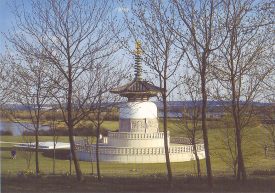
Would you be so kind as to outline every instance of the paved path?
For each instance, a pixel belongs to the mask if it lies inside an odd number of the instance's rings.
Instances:
[[[10,142],[0,141],[0,144],[22,144],[20,143],[14,142]]]

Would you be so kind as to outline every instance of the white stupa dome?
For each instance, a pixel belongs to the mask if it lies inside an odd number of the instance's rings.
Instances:
[[[120,110],[120,118],[123,119],[150,119],[157,118],[157,107],[155,104],[155,103],[148,101],[144,102],[129,102],[125,104],[121,105]]]

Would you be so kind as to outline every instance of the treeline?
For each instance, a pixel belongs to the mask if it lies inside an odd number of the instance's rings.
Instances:
[[[8,113],[3,110],[2,111],[1,116],[2,120],[11,121],[13,121],[15,117],[18,120],[20,120],[28,122],[31,120],[31,116],[28,111],[21,110],[17,110],[12,113],[13,114],[12,118],[9,111]],[[61,121],[63,120],[63,116],[62,112],[58,112],[58,111],[53,113],[51,110],[43,110],[43,113],[40,118],[44,125],[45,124],[49,124],[52,120]],[[102,115],[100,116],[104,117],[104,120],[109,121],[115,121],[119,120],[119,114],[117,108],[115,108],[108,111],[102,112]],[[90,112],[89,115],[89,117],[85,117],[81,120],[84,121],[95,120],[96,114],[92,112]]]

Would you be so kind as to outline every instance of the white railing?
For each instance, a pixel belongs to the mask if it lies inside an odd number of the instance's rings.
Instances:
[[[99,154],[110,154],[129,155],[147,155],[145,154],[155,155],[164,154],[164,147],[159,147],[139,148],[134,148],[120,147],[122,148],[114,147],[110,147],[106,146],[104,147],[100,146],[99,149]],[[169,153],[172,154],[179,154],[189,152],[193,152],[193,146],[191,145],[186,145],[182,146],[177,146],[169,147]],[[76,145],[76,149],[77,151],[88,152],[94,152],[97,150],[96,149],[95,145]],[[203,144],[198,144],[197,146],[196,144],[197,150],[198,152],[203,151],[204,151],[204,147]]]
[[[112,138],[123,139],[162,139],[164,137],[164,133],[163,132],[149,133],[143,133],[127,132],[108,132],[108,137]]]

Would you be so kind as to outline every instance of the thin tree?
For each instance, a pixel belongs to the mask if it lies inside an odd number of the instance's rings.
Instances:
[[[197,171],[197,175],[200,180],[201,178],[201,168],[200,161],[197,150],[197,142],[198,142],[200,138],[201,124],[200,126],[201,110],[201,99],[199,81],[199,77],[195,75],[187,75],[185,76],[183,82],[184,80],[183,86],[179,87],[179,92],[182,100],[183,99],[189,98],[190,99],[190,103],[186,103],[183,109],[182,110],[182,118],[178,118],[180,122],[176,125],[182,129],[186,137],[188,138],[189,142],[193,147],[193,151],[196,161]]]
[[[99,154],[99,146],[100,134],[101,124],[102,124],[104,119],[103,119],[101,115],[102,111],[102,93],[103,95],[101,88],[99,91],[99,96],[96,105],[97,106],[94,114],[95,116],[94,124],[96,128],[96,159],[97,173],[98,181],[100,181],[102,180],[100,171]]]
[[[39,132],[43,113],[43,109],[47,103],[49,99],[49,95],[51,87],[50,81],[47,75],[48,73],[45,63],[42,61],[33,60],[33,58],[22,58],[19,62],[21,63],[17,65],[16,61],[9,61],[12,62],[16,62],[12,66],[14,70],[13,75],[12,98],[14,103],[22,104],[27,110],[31,124],[32,125],[26,125],[23,123],[20,124],[25,128],[31,126],[31,128],[26,128],[30,130],[34,130],[35,136],[35,157],[36,171],[36,175],[38,175],[40,171],[39,168],[39,159],[38,155],[39,151],[38,149],[39,145]],[[11,117],[14,121],[17,117],[17,114],[13,113]]]
[[[9,73],[11,69],[11,67],[8,62],[9,58],[9,55],[7,54],[1,54],[0,57],[0,106],[2,109],[2,106],[8,102],[10,97],[10,93],[12,84],[11,85],[12,77]]]
[[[237,151],[237,180],[245,181],[247,177],[242,148],[243,129],[245,128],[250,121],[254,111],[253,102],[259,95],[260,89],[265,79],[271,73],[270,61],[272,46],[270,43],[270,39],[272,36],[268,25],[263,25],[265,18],[265,14],[260,10],[261,6],[261,2],[248,0],[244,1],[239,0],[227,1],[224,5],[229,16],[226,28],[228,33],[228,38],[219,49],[216,66],[213,62],[214,73],[223,89],[218,95],[222,100],[227,100],[231,101],[231,108],[229,108],[233,118],[234,123]]]
[[[46,60],[53,70],[53,72],[58,73],[58,77],[62,76],[62,81],[56,79],[52,76],[52,81],[56,84],[55,88],[59,89],[59,93],[54,96],[63,115],[63,120],[68,128],[73,160],[77,177],[80,182],[83,178],[82,173],[75,152],[74,129],[76,124],[80,122],[83,118],[87,116],[89,108],[81,108],[87,105],[87,99],[91,98],[92,89],[92,85],[96,80],[88,75],[96,68],[99,68],[102,61],[114,53],[119,47],[116,43],[115,37],[120,29],[114,25],[112,14],[113,6],[112,2],[106,0],[98,1],[94,0],[90,1],[86,0],[81,1],[79,0],[74,1],[68,0],[61,1],[45,0],[33,0],[31,3],[31,9],[24,9],[24,7],[15,5],[15,14],[17,18],[17,22],[13,31],[12,35],[6,34],[6,36],[17,52],[23,55],[30,56]],[[81,87],[86,93],[80,97],[77,93]],[[37,51],[43,49],[43,54]],[[20,30],[20,34],[16,33]]]
[[[26,169],[29,170],[30,168],[32,158],[33,154],[33,150],[32,149],[34,140],[35,141],[33,136],[27,135],[26,136],[23,132],[22,139],[23,141],[26,145],[27,146],[19,149],[23,154],[22,156],[26,163]]]
[[[234,127],[232,123],[233,118],[232,118],[231,114],[228,115],[224,116],[222,119],[223,125],[224,123],[224,128],[221,128],[219,132],[221,135],[215,139],[219,142],[218,145],[217,149],[224,150],[222,151],[218,151],[214,153],[214,154],[231,169],[235,178],[237,175],[237,168],[238,164],[237,155],[237,150],[235,134],[233,127]]]
[[[91,112],[91,117],[90,119],[93,123],[96,129],[96,149],[95,147],[97,172],[98,181],[101,181],[102,179],[100,171],[99,145],[101,133],[100,134],[102,124],[108,115],[108,111],[112,111],[113,105],[117,100],[118,98],[114,95],[108,92],[112,89],[112,88],[117,87],[125,75],[125,70],[121,68],[113,67],[109,64],[107,63],[104,68],[100,69],[102,70],[97,71],[95,76],[98,81],[97,80],[96,86],[92,89],[94,89],[94,93],[97,94],[97,97],[93,104],[93,108]],[[114,62],[113,60],[110,61]]]
[[[272,147],[273,152],[275,153],[275,117],[274,104],[269,108],[265,109],[264,114],[264,119],[265,121],[263,125],[267,132],[267,138],[266,147],[264,148]],[[267,150],[268,149],[264,150],[267,151]],[[266,153],[267,155],[267,152]]]
[[[208,92],[207,94],[210,68],[213,58],[213,52],[218,49],[223,42],[227,34],[223,34],[224,25],[227,21],[227,17],[224,13],[222,1],[206,0],[197,1],[195,0],[181,0],[183,1],[172,0],[176,13],[178,19],[175,26],[171,26],[171,31],[177,35],[178,45],[186,54],[188,67],[190,67],[200,76],[201,92],[202,99],[201,120],[206,160],[207,178],[210,189],[213,187],[212,172],[208,136],[208,132],[206,120]]]
[[[170,22],[174,22],[173,12],[171,10],[171,3],[166,4],[160,1],[141,1],[137,2],[133,1],[132,5],[131,14],[132,17],[126,17],[127,26],[132,36],[137,40],[141,40],[143,43],[142,50],[144,57],[143,61],[149,69],[148,75],[150,75],[158,80],[159,87],[163,90],[160,97],[163,105],[163,122],[164,140],[165,156],[166,160],[167,176],[169,184],[172,185],[172,173],[169,154],[167,115],[168,108],[167,105],[167,101],[169,96],[177,87],[179,83],[179,78],[176,73],[179,69],[180,63],[184,53],[178,51],[174,45],[176,40],[174,34],[170,33],[168,25],[167,26],[168,17],[171,17]]]
[[[270,60],[271,66],[273,65],[272,69],[274,70],[269,74],[268,78],[264,80],[264,85],[265,83],[264,90],[264,99],[265,99],[270,103],[272,104],[270,108],[264,109],[263,115],[265,121],[263,125],[267,132],[267,140],[268,140],[266,145],[270,144],[271,143],[274,149],[274,153],[275,151],[275,111],[274,113],[275,106],[274,108],[275,100],[275,66],[274,57],[271,57]]]
[[[55,174],[56,156],[56,145],[58,141],[59,136],[57,134],[57,124],[58,122],[56,118],[56,113],[57,109],[53,108],[53,105],[51,111],[52,112],[51,117],[50,129],[52,134],[53,142],[54,147],[53,148],[53,174]]]

